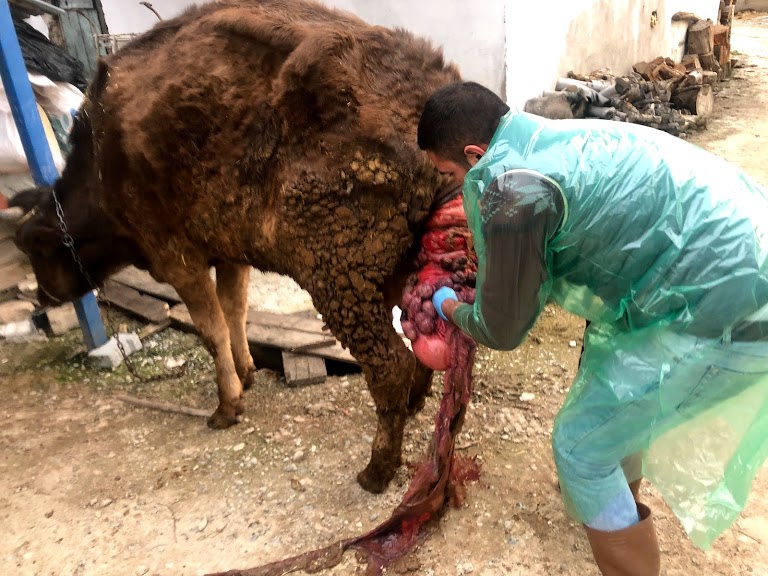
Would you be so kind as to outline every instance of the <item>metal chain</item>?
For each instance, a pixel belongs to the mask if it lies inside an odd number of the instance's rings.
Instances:
[[[63,209],[58,199],[54,189],[52,189],[52,196],[54,201],[56,214],[58,218],[63,243],[69,250],[81,273],[93,291],[95,291],[99,302],[105,304],[105,314],[107,323],[113,333],[118,349],[122,356],[129,373],[137,380],[145,383],[178,378],[186,373],[186,367],[182,366],[174,372],[169,372],[148,377],[142,376],[131,362],[119,337],[119,333],[111,318],[112,304],[102,296],[100,288],[94,282],[84,266],[75,249],[74,240],[68,230],[64,217]]]

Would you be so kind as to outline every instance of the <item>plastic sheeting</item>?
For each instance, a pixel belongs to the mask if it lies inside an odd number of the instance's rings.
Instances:
[[[592,463],[618,462],[636,453],[644,453],[643,474],[658,488],[697,546],[706,547],[733,522],[745,504],[753,478],[768,454],[768,208],[768,194],[757,183],[720,158],[676,138],[640,126],[588,120],[552,121],[513,110],[503,118],[486,154],[469,173],[464,184],[464,205],[480,262],[475,310],[481,309],[485,261],[484,223],[506,209],[511,217],[527,202],[547,202],[537,188],[527,197],[525,187],[513,192],[491,183],[511,170],[526,169],[559,186],[565,204],[560,225],[545,241],[546,279],[539,290],[541,307],[547,300],[591,321],[580,371],[556,422],[553,444],[566,503],[576,518],[585,523],[620,489],[615,477],[587,481]],[[553,207],[535,205],[535,212]]]

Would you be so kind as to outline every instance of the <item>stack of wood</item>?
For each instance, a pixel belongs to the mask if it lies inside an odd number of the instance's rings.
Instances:
[[[327,374],[327,361],[333,362],[335,367],[343,372],[359,371],[356,361],[324,327],[324,322],[311,314],[276,314],[249,309],[246,330],[249,346],[258,365],[283,371],[287,384],[294,386],[323,382]],[[147,272],[131,267],[118,272],[105,282],[101,296],[115,307],[152,323],[147,329],[148,333],[153,334],[170,326],[187,331],[196,331],[189,312],[174,289],[169,285],[156,282]]]
[[[546,92],[540,97],[529,100],[524,107],[525,111],[551,118],[596,118],[641,124],[662,130],[677,136],[684,136],[691,131],[706,125],[706,120],[713,107],[712,83],[717,80],[717,74],[706,74],[700,70],[688,70],[684,65],[665,58],[658,58],[650,63],[642,62],[635,66],[635,71],[627,76],[617,77],[605,71],[584,75],[569,72],[568,76],[558,79],[555,92]]]
[[[524,111],[555,119],[588,117],[636,123],[656,128],[683,138],[691,131],[705,126],[714,104],[714,85],[729,77],[734,63],[731,59],[730,40],[735,0],[721,0],[717,24],[691,13],[679,12],[672,17],[673,21],[688,22],[685,54],[680,63],[669,58],[659,57],[649,62],[639,62],[633,66],[633,72],[626,76],[616,77],[608,70],[601,70],[585,75],[569,72],[567,76],[559,79],[554,92],[544,92],[542,96],[527,101]]]
[[[694,14],[686,12],[678,12],[672,17],[672,21],[685,21],[689,22],[686,41],[686,52],[682,62],[686,65],[717,73],[719,81],[730,77],[732,67],[730,39],[735,7],[735,0],[721,0],[717,22],[702,19]]]

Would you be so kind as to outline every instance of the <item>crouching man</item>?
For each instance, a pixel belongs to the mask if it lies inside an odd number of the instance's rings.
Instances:
[[[677,515],[694,543],[705,548],[735,520],[745,504],[752,481],[768,454],[768,193],[736,168],[697,147],[648,127],[595,120],[548,120],[510,109],[493,93],[475,83],[460,83],[441,88],[426,104],[418,130],[418,143],[441,172],[463,182],[464,205],[479,261],[475,305],[459,304],[449,287],[436,292],[433,302],[440,314],[478,342],[495,349],[512,350],[520,344],[548,301],[590,321],[581,366],[553,428],[553,451],[564,501],[570,513],[584,525],[596,562],[604,576],[652,576],[660,573],[659,551],[650,509],[638,501],[640,479],[648,477]]]

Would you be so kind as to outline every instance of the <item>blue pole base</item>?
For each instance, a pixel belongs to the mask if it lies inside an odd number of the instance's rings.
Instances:
[[[74,306],[83,335],[88,350],[92,350],[101,346],[107,342],[107,338],[101,317],[97,300],[92,292],[86,295],[79,300],[74,302]]]

